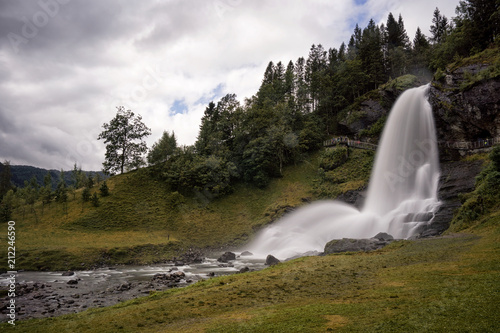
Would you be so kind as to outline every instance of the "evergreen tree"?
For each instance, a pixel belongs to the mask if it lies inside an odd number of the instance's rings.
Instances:
[[[110,196],[109,195],[109,189],[107,185],[107,183],[108,182],[104,181],[99,189],[100,192],[102,197]]]
[[[52,177],[49,171],[44,177],[44,185],[41,189],[40,191],[40,195],[42,200],[42,216],[43,214],[43,210],[45,205],[49,205],[52,201],[54,194],[52,190]]]
[[[91,190],[87,187],[85,187],[82,192],[82,200],[83,202],[87,202],[89,201],[91,196],[90,191]]]
[[[104,131],[99,134],[98,139],[103,139],[106,144],[106,150],[105,161],[103,165],[104,172],[113,174],[118,171],[122,173],[126,170],[134,169],[138,168],[144,164],[143,154],[147,152],[147,146],[143,139],[147,136],[151,134],[151,130],[143,123],[141,115],[135,116],[133,112],[129,110],[125,111],[124,106],[117,107],[117,115],[108,123],[103,124]]]
[[[402,16],[400,14],[397,23],[392,13],[389,13],[386,26],[387,60],[388,73],[393,78],[402,75],[407,72],[409,45],[409,39],[406,32]]]
[[[494,42],[500,31],[500,1],[496,0],[461,0],[456,9],[457,16],[454,21],[458,30],[462,33],[463,38],[460,47],[477,52],[484,49]],[[462,51],[460,54],[466,56],[471,52],[466,53]]]
[[[99,198],[96,192],[94,192],[90,200],[93,206],[95,207],[99,207],[100,203]]]
[[[311,105],[311,110],[315,111],[319,103],[322,77],[327,66],[327,61],[326,52],[321,44],[315,45],[313,44],[310,50],[309,56],[306,62],[305,81],[308,86]]]
[[[299,57],[296,62],[294,68],[295,66],[295,90],[296,88],[295,96],[297,112],[303,114],[310,112],[309,106],[308,99],[308,88],[305,79],[305,74],[306,70],[305,65],[305,60],[303,57]]]
[[[421,29],[418,27],[416,31],[415,37],[413,41],[412,58],[412,65],[413,69],[412,72],[417,75],[425,75],[429,66],[430,48],[430,44],[426,36],[422,34]]]
[[[363,68],[368,78],[368,82],[365,82],[365,87],[369,90],[377,88],[382,83],[386,81],[382,47],[383,42],[380,30],[376,25],[374,21],[370,20],[368,26],[363,30],[362,39],[359,46],[359,56]]]
[[[0,174],[0,202],[2,198],[12,187],[11,179],[12,175],[11,169],[10,162],[6,160],[3,164],[0,164],[2,167]]]
[[[448,30],[448,20],[445,16],[441,14],[437,6],[433,13],[433,17],[432,22],[433,23],[430,28],[430,31],[432,35],[430,39],[433,43],[442,43],[447,34]]]

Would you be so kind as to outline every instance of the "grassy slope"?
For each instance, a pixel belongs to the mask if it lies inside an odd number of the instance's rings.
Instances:
[[[92,309],[78,314],[49,319],[33,320],[17,323],[15,331],[24,332],[283,332],[321,332],[328,331],[351,332],[493,332],[497,331],[497,313],[500,306],[500,207],[497,206],[462,233],[450,234],[440,238],[411,241],[399,241],[381,250],[370,253],[354,253],[302,258],[260,271],[215,278],[181,289],[174,289],[123,303],[108,308]],[[263,213],[269,213],[277,211],[271,204]],[[288,186],[297,186],[290,175]],[[290,200],[280,199],[285,204]]]
[[[149,170],[145,169],[114,177],[108,180],[111,196],[100,199],[101,205],[97,209],[89,203],[82,204],[80,190],[70,197],[66,214],[61,204],[53,203],[42,212],[40,202],[35,205],[38,221],[28,207],[17,209],[14,215],[17,232],[17,269],[43,269],[62,270],[106,264],[146,263],[168,260],[190,247],[205,248],[219,248],[223,246],[237,245],[248,241],[255,230],[282,214],[286,208],[303,204],[302,198],[312,197],[312,183],[317,174],[317,155],[313,155],[309,160],[299,165],[286,168],[284,177],[273,181],[267,189],[263,190],[242,184],[237,185],[233,194],[217,199],[210,198],[200,193],[193,198],[181,197],[168,191],[165,186],[148,175]],[[6,242],[6,232],[1,232],[0,241]],[[6,224],[0,228],[6,230]]]
[[[35,205],[38,221],[28,206],[18,209],[13,216],[16,223],[17,269],[32,270],[62,270],[88,268],[95,266],[123,264],[143,264],[168,260],[185,252],[188,248],[219,249],[241,245],[249,241],[258,229],[282,215],[288,208],[303,205],[306,198],[333,197],[348,190],[359,188],[367,183],[374,153],[360,150],[353,150],[349,159],[344,166],[328,173],[321,182],[318,177],[318,154],[313,155],[302,163],[285,169],[283,178],[276,179],[264,190],[243,184],[236,185],[234,193],[221,198],[211,198],[201,193],[189,198],[169,191],[164,184],[153,179],[145,169],[114,177],[108,180],[111,196],[100,198],[101,204],[97,209],[89,203],[81,203],[81,189],[70,195],[66,214],[62,204],[53,203],[42,212],[41,202]],[[0,241],[6,242],[6,232],[0,235]]]
[[[347,254],[302,258],[260,271],[211,279],[182,289],[175,289],[120,304],[109,308],[95,309],[78,314],[49,319],[27,321],[18,323],[15,331],[24,332],[282,332],[323,332],[331,330],[347,332],[494,332],[498,327],[498,309],[500,305],[500,214],[496,212],[485,217],[488,223],[465,234],[445,238],[397,242],[384,249],[371,253]]]

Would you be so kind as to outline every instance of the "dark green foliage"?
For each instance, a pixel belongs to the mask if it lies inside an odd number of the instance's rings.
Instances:
[[[412,43],[406,32],[403,19],[400,14],[397,21],[390,12],[386,25],[378,25],[371,19],[365,29],[356,26],[347,46],[343,42],[338,49],[332,48],[327,50],[321,45],[312,45],[306,58],[301,57],[295,62],[269,62],[263,76],[262,83],[257,93],[240,104],[234,94],[227,94],[216,103],[211,101],[205,110],[197,140],[194,146],[176,150],[175,138],[166,132],[150,152],[148,159],[154,170],[171,188],[184,194],[205,193],[216,196],[229,192],[236,181],[244,181],[264,188],[273,177],[282,177],[284,166],[301,161],[305,154],[321,148],[324,138],[333,135],[347,135],[344,124],[350,124],[365,115],[360,110],[361,103],[368,98],[377,100],[383,108],[390,109],[392,100],[379,92],[383,90],[387,95],[396,96],[430,78],[429,67],[438,68],[456,55],[456,48],[466,37],[471,38],[471,29],[461,28],[469,18],[474,16],[469,9],[486,5],[478,0],[461,4],[459,21],[463,23],[454,28],[436,8],[430,39],[418,28]],[[387,117],[382,117],[369,127],[362,130],[360,135],[377,140],[381,133]],[[327,166],[325,161],[326,169],[333,168],[335,164]],[[444,77],[443,71],[436,76]]]
[[[476,179],[476,185],[474,191],[461,197],[463,204],[458,211],[452,220],[450,229],[454,231],[462,230],[477,224],[481,217],[487,214],[500,204],[500,193],[498,190],[500,187],[500,146],[495,146],[489,155],[490,164],[480,173]]]
[[[10,221],[12,216],[13,210],[13,208],[11,204],[4,202],[0,202],[0,223]]]
[[[82,200],[85,202],[91,201],[90,200],[91,197],[90,190],[88,187],[85,187],[82,192]]]
[[[325,171],[329,171],[334,169],[342,165],[347,161],[349,154],[348,149],[350,148],[343,146],[338,146],[340,147],[326,149],[321,153],[319,163],[319,167]]]
[[[154,144],[150,150],[147,156],[147,160],[150,165],[155,165],[159,163],[165,162],[175,152],[177,148],[177,142],[174,131],[171,135],[166,131],[164,131],[162,136],[158,142]]]
[[[102,197],[104,197],[109,196],[110,192],[109,194],[109,189],[105,180],[100,187],[99,190]]]
[[[196,154],[190,149],[186,149],[173,156],[164,164],[162,178],[175,190],[183,193],[190,194],[198,192],[206,192],[213,196],[223,195],[232,191],[231,180],[237,176],[236,168],[233,163],[215,155],[203,156]]]
[[[143,139],[147,136],[151,134],[151,130],[143,123],[140,115],[136,116],[132,111],[126,110],[123,106],[117,107],[117,115],[108,123],[103,124],[103,131],[98,135],[98,140],[103,139],[106,146],[105,162],[103,163],[104,171],[113,174],[117,172],[123,173],[124,171],[136,169],[144,164],[143,156],[147,150],[147,146]]]
[[[96,192],[95,191],[90,200],[93,206],[95,207],[99,207],[100,203],[99,198]]]
[[[12,176],[10,162],[5,160],[3,164],[0,163],[1,166],[0,171],[0,200],[1,202],[3,196],[12,188],[12,184],[11,180]]]
[[[492,163],[492,167],[494,171],[496,171],[500,172],[500,146],[495,146],[492,151],[489,155],[489,159],[490,159]]]

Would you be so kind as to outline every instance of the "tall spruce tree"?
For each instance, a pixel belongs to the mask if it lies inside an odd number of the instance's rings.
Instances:
[[[445,15],[441,15],[440,11],[436,6],[436,8],[433,13],[432,26],[431,24],[430,30],[431,34],[432,34],[430,39],[433,43],[437,43],[438,44],[444,41],[444,39],[446,36],[448,29],[448,20]]]

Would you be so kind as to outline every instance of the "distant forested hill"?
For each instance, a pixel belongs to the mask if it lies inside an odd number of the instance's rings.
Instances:
[[[44,181],[44,177],[50,172],[52,185],[53,189],[55,189],[60,179],[61,170],[49,170],[41,168],[31,166],[19,165],[10,165],[11,173],[11,183],[15,186],[20,188],[24,187],[24,182],[26,181],[30,182],[34,176],[39,185],[43,187]],[[64,180],[68,186],[74,185],[75,181],[73,174],[73,171],[64,171]],[[102,172],[82,171],[87,177],[92,176],[99,174],[100,178],[103,179],[108,178]],[[3,163],[0,163],[0,173],[2,173],[4,168]]]

